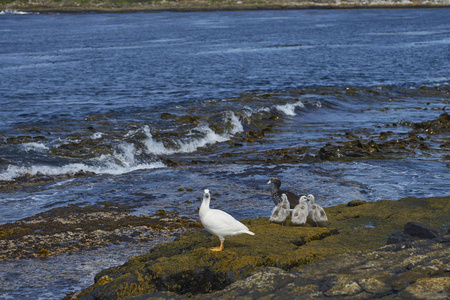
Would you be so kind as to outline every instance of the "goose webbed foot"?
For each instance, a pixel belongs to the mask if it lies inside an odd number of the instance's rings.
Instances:
[[[214,247],[209,250],[216,251],[222,251],[224,247],[224,241],[221,241],[220,246],[218,247]]]

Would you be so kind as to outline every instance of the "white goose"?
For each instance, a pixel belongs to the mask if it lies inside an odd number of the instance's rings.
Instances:
[[[328,219],[326,214],[324,210],[320,205],[316,204],[315,203],[315,197],[311,194],[310,193],[307,197],[307,198],[310,202],[310,209],[309,213],[312,219],[316,224],[317,227],[318,225],[318,223],[328,221]]]
[[[280,223],[284,222],[289,215],[290,213],[290,204],[288,200],[287,195],[283,193],[281,196],[282,201],[275,206],[272,212],[272,214],[269,220],[269,221],[274,222]]]
[[[307,197],[305,196],[301,196],[299,200],[299,204],[295,206],[295,207],[292,214],[291,220],[293,224],[301,225],[302,224],[306,223],[309,212],[307,201]]]
[[[218,247],[211,248],[211,250],[216,251],[222,251],[224,247],[224,241],[226,237],[237,235],[245,233],[247,234],[254,235],[245,225],[238,221],[233,217],[229,214],[223,211],[216,209],[210,209],[210,201],[211,197],[208,189],[204,189],[203,201],[199,210],[199,214],[200,220],[202,224],[206,230],[219,238],[220,242],[220,246]]]

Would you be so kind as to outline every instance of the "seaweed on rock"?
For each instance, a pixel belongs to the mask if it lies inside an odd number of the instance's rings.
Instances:
[[[242,221],[255,233],[254,237],[241,236],[231,237],[224,252],[215,252],[207,250],[216,243],[216,239],[202,230],[191,230],[173,242],[161,245],[151,250],[148,254],[131,259],[126,264],[103,271],[96,276],[97,281],[107,275],[112,281],[100,286],[95,284],[81,293],[79,299],[122,299],[142,295],[150,296],[155,295],[170,295],[178,297],[189,297],[213,295],[224,289],[237,281],[244,280],[259,270],[274,268],[290,272],[325,259],[341,254],[349,255],[363,251],[372,251],[385,245],[388,236],[401,228],[411,220],[424,223],[429,226],[441,226],[448,224],[450,212],[449,197],[423,199],[407,198],[396,201],[385,200],[355,205],[342,205],[326,208],[329,219],[328,227],[316,227],[310,222],[301,227],[291,225],[283,227],[270,223],[267,218],[249,219]],[[335,290],[328,290],[329,295],[343,292],[336,281]],[[356,289],[351,294],[363,293],[362,284],[355,284]]]

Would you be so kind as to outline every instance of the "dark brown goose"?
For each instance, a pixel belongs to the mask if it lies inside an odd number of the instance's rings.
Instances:
[[[289,191],[280,190],[281,182],[278,178],[274,177],[269,180],[267,184],[269,184],[273,183],[271,194],[274,204],[276,205],[282,202],[281,194],[286,194],[287,197],[290,204],[290,209],[294,209],[294,208],[298,203],[299,205],[299,198],[301,198],[294,193]]]

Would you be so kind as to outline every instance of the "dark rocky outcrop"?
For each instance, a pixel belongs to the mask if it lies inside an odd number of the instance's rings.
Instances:
[[[316,159],[320,161],[349,161],[361,159],[389,159],[400,156],[406,156],[414,154],[417,149],[421,151],[440,151],[431,145],[437,141],[432,141],[427,137],[430,135],[444,134],[450,131],[450,117],[447,113],[443,113],[435,120],[417,123],[403,122],[401,125],[412,127],[413,131],[396,138],[390,138],[390,132],[381,132],[377,140],[372,139],[368,140],[361,139],[357,139],[336,143],[329,142],[317,152]],[[445,138],[437,142],[444,143],[439,147],[443,149],[448,148],[448,142]]]
[[[430,134],[438,134],[446,132],[450,132],[450,115],[447,113],[442,113],[437,120],[425,121],[427,122],[413,123],[409,125],[415,130],[415,131]]]
[[[360,299],[386,298],[391,299],[448,299],[450,295],[450,252],[449,243],[439,243],[435,241],[423,240],[413,242],[412,247],[397,249],[396,245],[385,246],[374,251],[338,255],[295,271],[285,271],[278,268],[267,268],[259,270],[246,279],[236,282],[222,291],[214,293],[201,299],[225,298],[234,299],[245,297],[253,299],[265,297],[272,299],[289,299],[296,298],[300,299],[321,298]]]
[[[430,240],[435,239],[440,241],[442,240],[446,240],[445,235],[445,231],[441,229],[436,229],[426,225],[416,222],[408,222],[405,226],[403,232],[396,232],[391,235],[387,240],[387,244],[391,244],[406,243],[415,241],[421,239],[426,239]],[[449,240],[446,241],[449,242]]]

